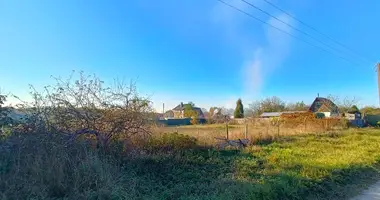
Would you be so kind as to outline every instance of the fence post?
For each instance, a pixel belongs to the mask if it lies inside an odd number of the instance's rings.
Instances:
[[[304,122],[304,130],[306,133],[307,127],[307,117],[305,117]]]
[[[279,139],[280,136],[280,125],[281,125],[279,121],[278,123],[278,134],[277,135]]]
[[[226,138],[228,141],[229,137],[229,133],[228,126],[228,122],[226,122]]]
[[[330,125],[329,121],[331,120],[327,119],[326,124],[327,122],[327,129],[330,130]]]
[[[245,124],[245,139],[249,139],[247,138],[248,132],[248,124]]]

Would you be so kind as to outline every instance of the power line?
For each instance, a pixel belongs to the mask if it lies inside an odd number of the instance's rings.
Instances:
[[[312,39],[326,46],[332,50],[339,52],[339,49],[337,49],[329,44],[325,42],[320,39],[317,38],[302,30],[301,30],[285,21],[275,16],[264,10],[249,2],[245,0],[240,0],[250,6],[271,17],[277,20],[291,28]]]
[[[267,0],[262,0],[274,8],[282,12],[288,16],[295,20],[306,27],[323,36],[336,44],[337,44],[342,47],[354,54],[355,54],[365,60],[371,62],[372,59],[367,58],[358,53],[347,46],[336,40],[324,33],[323,33],[310,25],[302,21],[284,10],[277,6],[273,3]]]
[[[244,11],[222,0],[216,0],[218,1],[233,9],[238,11],[256,20],[273,28],[293,38],[303,42],[309,45],[319,49],[330,54],[331,52],[312,43],[311,43],[296,36],[273,25],[261,19],[256,17],[251,14]],[[346,58],[336,54],[336,53],[331,53],[333,54],[338,57],[346,61],[354,64],[356,65],[359,63],[356,63]]]

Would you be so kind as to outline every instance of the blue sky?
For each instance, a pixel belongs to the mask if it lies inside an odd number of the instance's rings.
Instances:
[[[335,1],[323,0],[311,0],[307,1],[291,0],[285,1],[269,0],[298,18],[371,60],[363,60],[347,51],[341,54],[353,62],[344,61],[334,54],[327,53],[293,38],[252,19],[214,0],[163,0],[159,1],[143,0],[98,1],[82,0],[36,0],[32,1],[6,0],[0,2],[0,86],[3,91],[9,91],[26,98],[29,83],[39,87],[52,83],[49,75],[66,76],[73,70],[82,70],[88,73],[95,73],[105,81],[109,81],[114,78],[137,79],[138,87],[141,94],[151,96],[156,108],[160,108],[163,101],[169,109],[180,102],[194,101],[196,105],[207,108],[214,105],[218,106],[233,107],[237,98],[241,97],[246,106],[253,101],[264,97],[276,95],[288,102],[300,100],[310,104],[318,92],[322,97],[331,94],[343,97],[357,97],[361,99],[360,104],[378,105],[375,67],[376,55],[380,55],[380,45],[378,19],[377,13],[380,7],[380,0],[368,0],[359,2],[340,0]],[[238,0],[225,0],[230,3],[269,23],[317,45],[321,45],[278,21],[261,13]],[[323,40],[329,42],[326,38],[317,34],[290,17],[271,7],[262,0],[248,0],[256,5],[268,11],[278,18]]]

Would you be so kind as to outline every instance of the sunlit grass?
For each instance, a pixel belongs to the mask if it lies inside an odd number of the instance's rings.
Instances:
[[[313,189],[320,187],[315,185],[332,184],[338,184],[334,188],[342,187],[346,184],[361,184],[353,181],[350,176],[354,175],[358,178],[369,171],[372,173],[378,169],[376,166],[380,159],[380,134],[379,130],[364,129],[362,130],[352,130],[337,134],[296,136],[285,138],[279,141],[266,146],[262,146],[258,152],[257,149],[248,149],[246,150],[253,158],[238,160],[236,175],[238,179],[250,182],[254,182],[258,180],[269,181],[272,185],[267,187],[276,187],[277,182],[272,180],[279,177],[283,180],[292,182],[296,182],[295,189],[291,188],[287,188],[289,194],[299,194],[291,197],[295,199],[298,195],[307,194],[307,188]],[[324,193],[325,196],[334,192],[335,198],[344,197],[354,191],[337,191],[322,187],[318,192]],[[371,179],[363,181],[370,181]]]

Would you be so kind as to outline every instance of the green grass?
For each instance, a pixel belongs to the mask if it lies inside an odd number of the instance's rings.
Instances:
[[[144,149],[122,154],[115,144],[111,153],[105,154],[89,148],[86,144],[72,144],[68,146],[61,137],[44,135],[12,136],[0,142],[0,199],[7,199],[344,199],[358,193],[361,189],[379,179],[380,139],[380,130],[372,129],[361,129],[321,135],[291,136],[281,138],[270,144],[251,146],[242,151],[234,150],[216,151],[212,149],[196,147],[192,138],[175,135],[167,135],[163,138],[154,139],[145,144]]]

